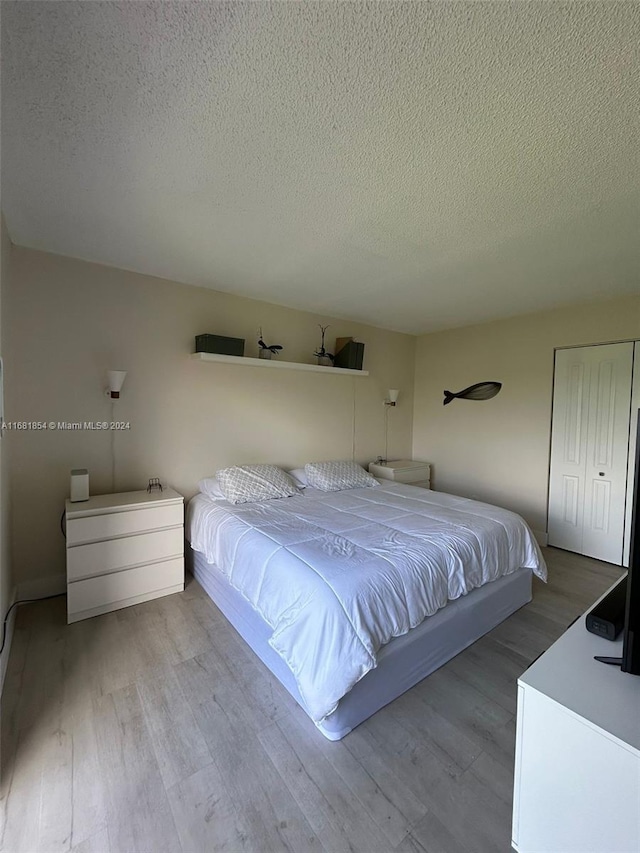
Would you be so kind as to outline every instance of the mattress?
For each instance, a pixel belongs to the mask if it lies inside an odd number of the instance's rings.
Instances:
[[[539,548],[525,522],[516,514],[470,500],[387,482],[376,488],[365,488],[235,506],[199,495],[190,502],[186,526],[190,542],[260,616],[270,630],[269,644],[288,666],[305,709],[318,725],[336,711],[339,701],[379,664],[378,653],[389,641],[410,632],[453,600],[463,598],[480,587],[528,567],[544,579],[546,571]]]
[[[378,652],[377,665],[340,700],[336,709],[315,727],[330,741],[340,740],[362,722],[451,659],[531,600],[532,571],[525,569],[488,584],[451,603],[406,634],[390,641]],[[199,552],[191,551],[191,570],[193,575],[238,633],[308,715],[308,712],[291,670],[269,644],[272,629],[238,591],[230,585],[225,575]]]

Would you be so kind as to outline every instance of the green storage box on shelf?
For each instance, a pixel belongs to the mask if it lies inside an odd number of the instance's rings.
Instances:
[[[245,340],[243,339],[211,334],[201,334],[195,336],[196,352],[214,353],[232,356],[243,356]]]

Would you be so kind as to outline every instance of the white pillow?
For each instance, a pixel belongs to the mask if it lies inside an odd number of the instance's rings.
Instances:
[[[308,483],[304,468],[297,468],[288,472],[289,475],[293,480],[296,485],[299,489],[304,489],[308,484]]]
[[[216,474],[219,486],[224,496],[229,502],[236,504],[288,497],[298,494],[298,490],[292,479],[282,470],[276,466],[270,465],[248,465],[246,466],[235,466],[220,470]]]
[[[329,461],[325,462],[308,463],[304,466],[308,486],[324,491],[333,491],[356,488],[378,486],[377,481],[358,464],[350,461]]]
[[[225,500],[225,497],[221,490],[220,485],[216,477],[203,478],[198,484],[198,487],[201,493],[214,500]]]

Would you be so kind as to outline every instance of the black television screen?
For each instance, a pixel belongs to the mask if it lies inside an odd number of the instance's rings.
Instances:
[[[623,649],[621,658],[596,656],[596,660],[609,664],[620,666],[623,672],[640,676],[640,486],[640,408],[637,414],[637,423],[634,474],[632,493],[631,531],[629,568],[626,583],[626,595],[623,634]]]

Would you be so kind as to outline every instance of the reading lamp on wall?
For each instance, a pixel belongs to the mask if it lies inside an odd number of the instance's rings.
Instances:
[[[383,402],[385,402],[385,406],[396,406],[399,395],[399,389],[389,389],[387,392],[387,399]]]
[[[118,399],[127,373],[127,371],[107,371],[108,387],[104,394],[112,399]]]
[[[116,464],[115,441],[116,432],[113,427],[115,406],[114,401],[119,399],[121,390],[128,371],[114,370],[109,370],[107,373],[107,381],[108,387],[104,395],[110,398],[111,406],[111,418],[112,426],[110,430],[111,472],[111,491],[114,492],[116,483]]]

